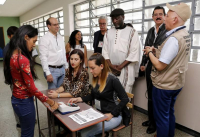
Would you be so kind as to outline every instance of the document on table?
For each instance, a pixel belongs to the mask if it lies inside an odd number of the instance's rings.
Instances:
[[[94,109],[90,108],[90,109],[82,111],[83,112],[76,113],[69,116],[69,117],[79,124],[82,125],[80,124],[84,124],[93,120],[95,120],[104,116],[104,115],[99,112],[95,111]]]

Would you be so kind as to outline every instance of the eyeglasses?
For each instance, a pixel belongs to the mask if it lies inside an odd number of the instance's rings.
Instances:
[[[107,24],[105,23],[99,23],[99,26],[102,26],[100,25],[104,26]]]
[[[163,16],[163,13],[157,13],[159,14],[155,13],[157,14],[154,14],[152,15],[157,17],[158,16]]]

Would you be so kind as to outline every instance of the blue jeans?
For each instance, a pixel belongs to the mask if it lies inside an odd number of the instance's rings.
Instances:
[[[49,69],[51,73],[53,78],[53,82],[47,82],[48,84],[48,89],[54,89],[60,87],[63,82],[65,75],[65,70],[64,66],[61,68],[53,68],[49,67]],[[46,74],[45,77],[46,79]]]
[[[157,137],[174,137],[175,131],[175,121],[174,110],[174,106],[177,96],[182,89],[183,88],[176,90],[169,90],[159,89],[153,86],[152,92],[153,106],[154,117],[156,122],[157,132]]]
[[[13,108],[15,112],[19,118],[21,129],[21,137],[33,137],[34,135],[35,119],[35,108],[34,104],[33,97],[25,99],[19,99],[13,96],[12,96],[11,100]]]
[[[97,135],[101,133],[102,133],[102,123],[102,122],[95,125],[88,127],[82,130],[81,131],[81,136],[84,137],[95,137],[95,135]],[[120,124],[122,120],[122,116],[120,114],[118,117],[114,117],[109,121],[105,121],[104,124],[104,131],[109,131],[116,127]]]

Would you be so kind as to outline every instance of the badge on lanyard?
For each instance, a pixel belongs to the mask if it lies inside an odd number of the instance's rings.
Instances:
[[[101,47],[102,49],[103,45],[103,41],[99,41],[98,47]]]
[[[101,105],[99,100],[95,99],[95,108],[101,110]]]

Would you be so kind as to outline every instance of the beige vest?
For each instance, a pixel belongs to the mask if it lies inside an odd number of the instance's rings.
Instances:
[[[178,31],[169,36],[156,50],[156,57],[159,58],[160,58],[160,54],[163,47],[167,40],[171,37],[175,37],[178,41],[179,48],[177,56],[170,62],[164,70],[160,71],[156,70],[156,69],[154,66],[152,67],[151,76],[152,81],[154,86],[160,89],[171,90],[175,90],[179,89],[183,87],[185,82],[185,74],[188,68],[189,52],[190,52],[191,42],[190,36],[186,29],[182,29]]]

